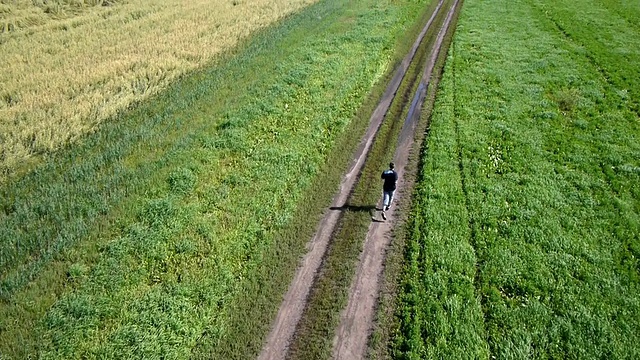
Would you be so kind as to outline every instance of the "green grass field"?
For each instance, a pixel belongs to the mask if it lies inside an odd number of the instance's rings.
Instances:
[[[640,355],[640,122],[638,112],[640,57],[640,7],[632,1],[466,1],[464,5],[434,110],[412,216],[396,316],[398,324],[392,347],[393,358],[602,359],[637,359]]]
[[[249,358],[256,355],[304,247],[323,208],[327,206],[349,159],[345,158],[356,146],[368,114],[358,111],[365,103],[375,102],[369,91],[388,75],[404,53],[395,53],[408,28],[413,26],[426,2],[401,1],[321,2],[256,35],[217,67],[192,74],[154,98],[107,122],[94,134],[52,155],[32,172],[1,187],[0,199],[0,357],[9,359],[32,358]],[[258,297],[264,302],[249,312]]]

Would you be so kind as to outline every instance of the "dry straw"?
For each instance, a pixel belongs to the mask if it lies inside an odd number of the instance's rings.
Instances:
[[[102,121],[131,104],[159,91],[182,74],[211,62],[217,54],[236,45],[240,39],[317,0],[48,0],[0,0],[0,53],[2,57],[2,70],[0,74],[0,182],[40,154],[52,151],[94,129]]]

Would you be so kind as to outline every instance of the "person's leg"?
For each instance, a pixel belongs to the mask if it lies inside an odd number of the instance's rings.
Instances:
[[[386,206],[386,210],[389,210],[389,208],[393,200],[395,191],[396,190],[388,192],[389,196],[388,198],[388,202]]]
[[[390,203],[390,193],[386,191],[383,191],[383,207],[382,205],[383,211],[387,208]]]
[[[384,192],[383,211],[389,210],[389,208],[393,199],[393,196],[394,192],[392,191],[386,191]]]
[[[384,191],[383,192],[383,199],[381,215],[384,220],[386,220],[385,210],[386,206],[387,205],[389,200],[389,196],[388,192]]]

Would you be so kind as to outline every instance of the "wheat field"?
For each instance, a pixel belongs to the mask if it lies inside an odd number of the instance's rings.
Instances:
[[[318,0],[6,0],[0,0],[0,51],[2,63],[0,74],[0,184],[12,175],[25,170],[45,154],[61,147],[94,130],[101,122],[132,104],[156,93],[183,74],[210,63],[222,52],[232,48],[248,35]]]

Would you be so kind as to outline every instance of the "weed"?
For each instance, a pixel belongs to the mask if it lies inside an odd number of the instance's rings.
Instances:
[[[196,185],[197,177],[191,170],[187,169],[179,169],[171,173],[168,180],[169,190],[173,193],[184,195],[190,193],[194,189]]]
[[[575,109],[578,104],[580,97],[579,93],[577,89],[560,89],[554,96],[555,100],[557,103],[560,110],[564,113],[571,112]]]

